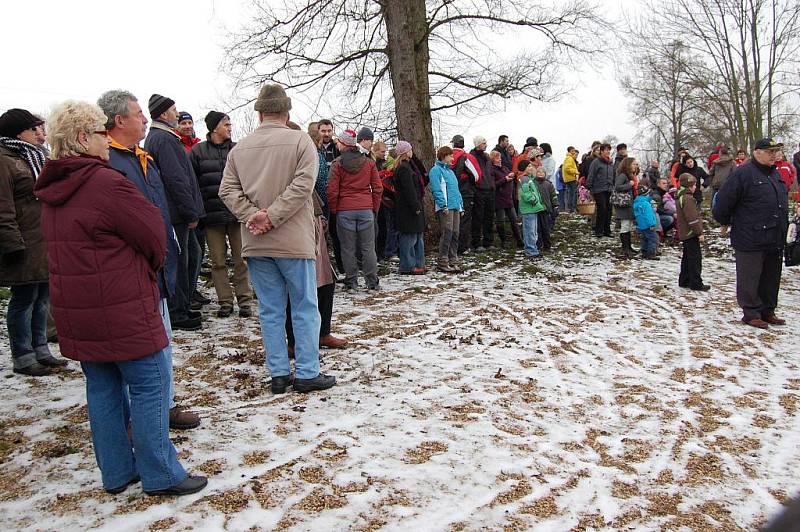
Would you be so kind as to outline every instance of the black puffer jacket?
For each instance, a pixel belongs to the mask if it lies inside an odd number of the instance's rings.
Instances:
[[[214,144],[208,136],[206,141],[199,143],[192,147],[190,154],[190,159],[197,178],[206,214],[204,221],[205,226],[216,226],[238,223],[236,218],[219,198],[219,189],[228,154],[236,144],[229,139],[224,141],[220,144]]]

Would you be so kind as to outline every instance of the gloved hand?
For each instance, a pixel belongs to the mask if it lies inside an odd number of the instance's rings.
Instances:
[[[25,259],[26,251],[25,249],[21,249],[12,252],[3,254],[0,258],[0,262],[1,262],[3,266],[11,266],[17,264],[21,264]]]

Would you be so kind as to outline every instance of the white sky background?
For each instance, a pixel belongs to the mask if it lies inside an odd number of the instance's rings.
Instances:
[[[231,100],[228,77],[219,71],[222,56],[222,44],[228,40],[228,33],[243,24],[246,0],[139,1],[131,4],[93,0],[75,2],[45,0],[36,2],[3,3],[4,32],[0,32],[0,43],[4,49],[3,74],[0,78],[0,112],[15,106],[46,114],[55,103],[68,98],[95,101],[104,90],[120,88],[132,91],[144,106],[153,92],[173,98],[180,110],[187,110],[195,117],[199,137],[206,133],[202,118],[215,104]],[[578,88],[570,95],[555,103],[528,102],[521,100],[506,102],[504,111],[485,116],[460,118],[460,127],[445,127],[441,136],[447,140],[455,133],[463,134],[469,146],[474,135],[484,135],[492,147],[500,133],[509,135],[519,150],[528,136],[533,135],[541,142],[550,142],[558,159],[570,144],[584,152],[593,140],[612,134],[631,144],[636,128],[610,66],[600,71],[586,69],[571,73]],[[298,95],[292,95],[294,104],[293,119],[302,125],[322,117],[312,116]],[[634,0],[618,0],[606,4],[612,17],[634,6]],[[604,59],[610,64],[618,50],[609,49]],[[354,128],[363,124],[347,124]]]

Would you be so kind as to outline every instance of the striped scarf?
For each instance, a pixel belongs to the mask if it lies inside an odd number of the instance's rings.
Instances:
[[[45,163],[45,155],[41,148],[18,139],[7,137],[0,137],[0,146],[1,146],[20,155],[31,169],[34,179],[36,179],[41,171]]]

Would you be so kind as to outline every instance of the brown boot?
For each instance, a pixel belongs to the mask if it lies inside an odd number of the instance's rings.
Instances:
[[[176,406],[169,410],[169,428],[175,430],[186,430],[195,428],[200,425],[200,419],[198,415],[192,412],[185,411],[180,407]]]
[[[786,321],[784,319],[778,318],[774,313],[770,313],[762,316],[763,321],[764,321],[771,325],[785,325]]]
[[[343,348],[349,344],[348,340],[344,339],[338,338],[330,334],[320,337],[320,347],[325,347],[334,349],[338,349]]]
[[[743,318],[742,322],[749,326],[761,329],[769,329],[769,324],[765,321],[761,319],[757,318],[747,320]]]

